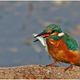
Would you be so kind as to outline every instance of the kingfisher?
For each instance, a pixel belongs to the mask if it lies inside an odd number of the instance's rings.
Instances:
[[[79,47],[77,41],[69,34],[65,32],[63,32],[63,31],[60,27],[59,25],[53,24],[49,24],[41,33],[36,35],[35,38],[41,36],[39,37],[43,37],[46,41],[48,52],[49,54],[52,58],[54,60],[53,63],[52,63],[47,66],[54,66],[58,63],[62,62],[65,63],[69,63],[70,65],[65,68],[64,71],[68,70],[70,67],[72,70],[73,65],[80,66],[80,56]]]

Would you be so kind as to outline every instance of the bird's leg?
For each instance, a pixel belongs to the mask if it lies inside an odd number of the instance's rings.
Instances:
[[[73,67],[73,65],[71,63],[70,66],[66,67],[64,70],[64,72],[68,70],[68,69],[72,69]]]
[[[49,66],[53,66],[57,67],[57,65],[55,65],[59,62],[56,60],[54,60],[54,62],[50,64],[46,65],[46,67]]]

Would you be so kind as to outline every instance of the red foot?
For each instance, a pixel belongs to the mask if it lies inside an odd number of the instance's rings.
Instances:
[[[65,68],[64,71],[64,72],[68,70],[73,68],[73,67],[72,63],[71,65]]]
[[[46,67],[49,66],[59,67],[55,64],[53,63],[46,65]]]

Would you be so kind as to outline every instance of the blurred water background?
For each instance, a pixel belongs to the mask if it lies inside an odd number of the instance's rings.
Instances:
[[[70,1],[68,2],[61,1],[57,2],[46,1],[30,1],[22,2],[24,1],[18,2],[20,1],[13,2],[15,1],[1,2],[0,0],[0,66],[16,66],[21,65],[38,64],[47,64],[51,63],[51,59],[48,55],[46,51],[45,51],[43,47],[39,42],[35,43],[32,41],[34,40],[32,34],[35,33],[39,33],[43,30],[45,26],[51,23],[59,24],[63,30],[69,33],[73,36],[75,37],[79,44],[80,47],[80,3],[79,1],[71,2]]]

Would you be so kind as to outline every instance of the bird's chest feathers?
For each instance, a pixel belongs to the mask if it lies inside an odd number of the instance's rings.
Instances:
[[[64,39],[55,40],[51,39],[47,39],[46,41],[49,53],[51,56],[58,59],[61,58],[60,59],[64,60],[63,59],[65,55],[64,52],[68,50],[68,49],[66,45],[63,40]],[[62,57],[60,57],[60,56],[61,56]],[[58,57],[59,57],[59,58],[58,58]]]

